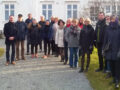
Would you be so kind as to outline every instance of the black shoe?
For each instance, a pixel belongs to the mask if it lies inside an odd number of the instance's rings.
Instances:
[[[99,72],[103,70],[102,69],[99,69],[95,70],[95,72]]]
[[[70,66],[70,68],[73,68],[73,66]]]
[[[80,69],[79,73],[83,73],[84,71],[84,69]]]
[[[26,55],[29,55],[29,53],[28,51]]]

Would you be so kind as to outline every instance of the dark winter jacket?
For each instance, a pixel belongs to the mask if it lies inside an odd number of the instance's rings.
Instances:
[[[89,53],[90,51],[90,54],[93,48],[93,40],[94,30],[92,26],[90,25],[84,25],[82,30],[81,30],[79,43],[81,48],[81,52],[84,53]]]
[[[40,40],[39,37],[40,39],[40,28],[39,24],[35,25],[35,27],[32,23],[29,28],[30,32],[30,43],[33,44],[39,44]]]
[[[94,36],[94,40],[97,46],[97,44],[98,44],[102,45],[103,43],[105,31],[106,27],[106,23],[105,18],[104,20],[100,21],[97,22],[95,31]]]
[[[5,44],[10,44],[15,43],[16,39],[17,30],[15,24],[16,23],[9,22],[5,24],[4,27],[4,34],[6,39],[5,40]],[[9,40],[9,37],[14,37],[14,40],[10,41],[12,40]]]
[[[53,32],[53,26],[54,22],[53,21],[50,23],[50,27],[51,35],[52,41],[53,39],[53,34],[54,30]]]
[[[23,21],[21,22],[17,21],[16,24],[17,31],[16,40],[19,41],[25,40],[25,37],[27,33],[27,26]]]
[[[108,60],[117,60],[117,56],[118,52],[120,49],[120,25],[119,27],[118,23],[114,22],[116,23],[110,23],[110,24],[106,29],[105,38],[104,39],[103,50],[106,46],[107,45],[109,47],[107,51],[103,52],[105,53],[105,58]]]
[[[45,25],[45,27],[43,33],[44,40],[47,39],[48,40],[52,40],[52,32],[50,28],[50,25]]]
[[[43,39],[43,33],[45,26],[45,21],[40,21],[39,23],[41,26],[41,39]]]

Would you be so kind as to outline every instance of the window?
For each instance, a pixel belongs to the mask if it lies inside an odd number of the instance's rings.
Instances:
[[[117,15],[120,16],[120,6],[118,6],[117,9]]]
[[[112,6],[112,14],[116,14],[116,6]]]
[[[110,6],[106,6],[106,13],[110,13]]]
[[[14,11],[15,7],[14,4],[5,4],[5,19],[6,21],[9,20],[9,16],[12,15],[14,16],[15,9]]]
[[[97,18],[99,11],[99,7],[90,7],[90,16],[92,21],[96,21],[97,19]]]
[[[67,18],[77,18],[78,16],[77,17],[78,10],[76,9],[78,9],[77,5],[67,5]]]
[[[45,19],[51,20],[50,19],[52,15],[52,5],[50,4],[43,4],[42,7],[42,13],[45,17]]]

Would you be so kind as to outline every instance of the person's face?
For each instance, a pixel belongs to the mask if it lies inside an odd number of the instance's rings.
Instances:
[[[82,18],[80,18],[79,22],[82,23],[84,22]]]
[[[14,22],[14,17],[12,16],[10,16],[9,19],[10,22]]]
[[[32,14],[29,14],[28,17],[30,19],[32,19]]]
[[[37,21],[35,20],[33,20],[33,24],[37,24]]]
[[[18,21],[22,21],[24,19],[22,17],[18,17]]]
[[[60,26],[63,27],[64,26],[63,22],[60,22]]]
[[[114,18],[111,19],[111,22],[115,22],[116,20],[115,16]]]
[[[85,21],[85,25],[89,25],[89,21]]]
[[[110,16],[107,16],[106,18],[106,22],[110,22]]]
[[[51,17],[51,21],[54,21],[54,17]]]
[[[44,21],[44,17],[42,16],[40,17],[41,21]]]
[[[49,21],[46,21],[46,25],[49,25],[50,24]]]
[[[77,22],[72,22],[72,25],[75,26],[77,25]]]
[[[98,16],[99,21],[100,20],[103,20],[105,17],[103,13],[100,13]]]
[[[71,20],[68,19],[66,24],[69,25],[67,24],[71,24]]]
[[[55,20],[55,23],[59,22],[58,21],[57,17]]]

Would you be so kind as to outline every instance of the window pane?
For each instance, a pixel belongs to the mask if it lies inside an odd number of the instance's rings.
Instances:
[[[106,6],[106,13],[110,13],[110,6]]]
[[[44,3],[42,6],[42,9],[46,9],[46,5]]]
[[[52,9],[52,5],[50,3],[48,6],[48,9]]]
[[[5,9],[9,9],[9,5],[7,3],[5,6]]]
[[[48,17],[49,21],[52,15],[52,10],[48,10]]]
[[[72,18],[72,14],[71,13],[73,12],[69,11],[67,13],[67,18]]]
[[[67,9],[71,10],[72,6],[71,5],[67,5]]]
[[[10,7],[10,9],[14,9],[14,4],[11,4]]]
[[[14,16],[14,10],[11,10],[10,13],[10,15]]]
[[[7,10],[5,10],[5,20],[9,20],[9,11]]]
[[[43,10],[42,14],[44,15],[44,16],[46,20],[46,10]]]
[[[77,5],[73,5],[73,9],[77,9]]]
[[[77,10],[74,10],[73,13],[73,18],[75,18],[76,20],[77,16]]]

